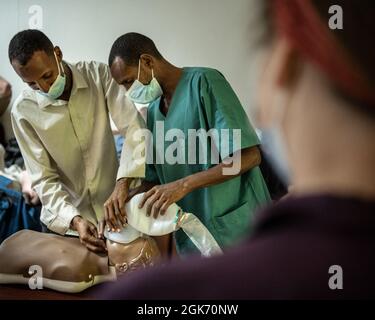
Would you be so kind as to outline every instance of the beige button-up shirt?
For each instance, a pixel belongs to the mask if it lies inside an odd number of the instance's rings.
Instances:
[[[117,179],[124,177],[144,177],[145,173],[144,161],[139,158],[145,152],[135,153],[135,149],[142,150],[140,142],[133,139],[133,133],[144,126],[144,122],[132,102],[125,97],[125,89],[116,84],[111,77],[108,65],[96,62],[80,62],[76,64],[69,64],[73,77],[73,85],[69,102],[60,100],[52,101],[33,90],[25,90],[15,102],[12,108],[11,115],[13,129],[25,161],[26,170],[31,174],[32,184],[42,203],[41,221],[51,230],[60,234],[76,234],[70,228],[71,220],[78,214],[96,224],[104,215],[104,203],[113,191]],[[114,140],[110,126],[109,113],[125,140],[119,166],[115,150]]]

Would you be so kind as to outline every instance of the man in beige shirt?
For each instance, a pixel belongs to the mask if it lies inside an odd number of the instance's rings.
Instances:
[[[9,57],[14,70],[33,90],[24,90],[14,103],[11,113],[13,129],[23,155],[26,167],[31,176],[32,184],[39,196],[42,203],[41,221],[51,230],[60,234],[78,234],[82,242],[92,251],[105,251],[105,245],[101,235],[97,231],[97,223],[103,219],[113,222],[111,228],[117,230],[119,225],[126,223],[124,205],[132,179],[144,177],[144,152],[135,153],[139,146],[139,142],[133,140],[133,133],[144,125],[140,116],[133,104],[125,96],[125,91],[113,81],[107,65],[96,62],[81,62],[70,64],[62,60],[62,53],[59,47],[53,45],[49,39],[39,30],[25,30],[15,35],[9,44]],[[110,125],[109,113],[122,135],[126,136],[119,167]]]

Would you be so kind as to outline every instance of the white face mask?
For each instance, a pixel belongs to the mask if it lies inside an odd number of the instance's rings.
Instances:
[[[221,249],[212,235],[197,217],[193,214],[183,212],[181,208],[175,203],[169,206],[164,215],[159,215],[156,219],[151,216],[147,216],[145,207],[139,209],[138,206],[144,194],[136,194],[125,206],[127,214],[127,219],[128,225],[122,229],[119,233],[115,232],[108,232],[106,229],[104,234],[107,239],[120,243],[128,243],[145,234],[152,236],[159,236],[171,233],[181,228],[188,236],[199,250],[203,256],[210,256],[214,254],[221,253]]]
[[[139,59],[138,72],[138,77],[126,93],[126,96],[135,103],[144,104],[148,104],[157,99],[163,94],[162,88],[160,86],[157,80],[154,76],[153,69],[151,69],[152,73],[152,79],[149,84],[145,85],[139,81],[140,71],[140,61]]]
[[[66,77],[63,71],[63,67],[62,63],[58,61],[55,51],[54,54],[58,68],[59,73],[53,84],[50,87],[48,92],[46,93],[42,91],[38,90],[40,94],[49,98],[52,100],[55,100],[59,98],[63,93],[65,88],[66,82]]]

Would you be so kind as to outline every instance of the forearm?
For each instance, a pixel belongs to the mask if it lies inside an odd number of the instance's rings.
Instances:
[[[225,169],[231,165],[229,161],[225,161],[209,169],[172,182],[156,186],[144,194],[139,205],[141,209],[144,205],[146,208],[147,215],[152,215],[155,219],[160,214],[164,214],[169,206],[170,205],[177,202],[196,189],[218,184],[240,175],[256,166],[260,164],[260,154],[257,147],[244,149],[233,156],[237,157],[236,161],[240,161],[239,166],[236,166],[237,170],[233,174],[229,175]]]
[[[137,194],[146,192],[153,188],[153,187],[158,184],[151,182],[149,182],[144,180],[141,185],[129,191],[129,195],[128,200],[129,200],[134,196]]]
[[[224,174],[224,169],[229,167],[233,164],[228,164],[224,161],[221,163],[205,171],[199,172],[181,179],[183,188],[191,192],[198,189],[222,183],[235,177],[239,176],[257,166],[260,164],[261,158],[259,150],[257,146],[248,148],[238,151],[233,157],[240,157],[241,164],[240,169],[238,173],[233,175]]]
[[[44,210],[42,211],[41,220],[50,230],[63,235],[69,230],[73,219],[80,214],[76,207],[71,203],[69,194],[64,190],[60,182],[47,179],[37,184],[34,188],[38,195],[43,206]]]

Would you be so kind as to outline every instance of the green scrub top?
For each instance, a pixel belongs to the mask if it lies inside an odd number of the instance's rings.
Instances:
[[[234,152],[238,150],[258,145],[260,142],[243,109],[238,98],[229,84],[221,73],[214,69],[197,67],[183,68],[183,73],[175,90],[166,117],[160,110],[160,98],[151,103],[148,108],[147,126],[152,133],[153,143],[153,164],[146,165],[146,180],[159,184],[165,184],[208,169],[216,165],[211,163],[211,144],[220,154],[219,163],[228,155],[228,149],[221,140],[229,141],[229,153]],[[209,230],[222,248],[233,244],[249,233],[253,215],[256,209],[270,200],[269,192],[258,166],[245,173],[222,183],[193,191],[177,203],[184,211],[195,214]],[[196,163],[187,160],[192,149],[188,141],[188,129],[203,129],[207,131],[214,129],[229,129],[229,136],[223,138],[219,134],[219,139],[208,139],[207,149],[203,148],[199,149],[199,139],[196,140]],[[196,248],[183,231],[179,230],[175,234],[177,250],[180,255],[197,252]],[[164,158],[164,164],[160,163],[163,156],[177,146],[184,148],[184,153],[180,152],[175,164],[170,164]],[[173,138],[166,136],[164,142],[160,141],[160,134],[157,138],[157,121],[160,130],[161,120],[164,126],[164,133],[171,129],[180,129],[178,137]],[[232,129],[241,129],[241,144],[236,147],[233,136]],[[206,150],[208,161],[199,160],[200,150]]]

